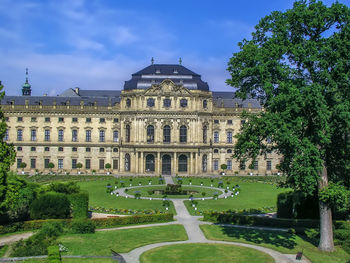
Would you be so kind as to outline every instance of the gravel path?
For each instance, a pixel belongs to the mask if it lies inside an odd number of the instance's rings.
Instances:
[[[0,237],[0,246],[4,246],[6,244],[10,244],[18,241],[22,239],[26,239],[33,235],[35,233],[31,232],[25,232],[27,233],[16,234],[3,237]]]

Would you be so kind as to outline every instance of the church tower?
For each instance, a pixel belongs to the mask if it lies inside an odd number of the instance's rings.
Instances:
[[[26,82],[23,84],[22,89],[22,95],[25,96],[31,96],[31,86],[28,81],[28,68],[26,68]]]

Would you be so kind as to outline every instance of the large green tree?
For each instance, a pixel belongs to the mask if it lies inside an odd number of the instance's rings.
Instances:
[[[239,160],[255,160],[258,155],[265,155],[274,151],[282,156],[279,168],[287,177],[287,185],[308,195],[319,195],[327,191],[329,182],[340,182],[349,188],[350,182],[350,38],[350,12],[348,6],[338,3],[327,6],[319,1],[296,1],[292,8],[284,12],[273,12],[260,20],[250,40],[244,39],[239,45],[240,51],[233,54],[228,67],[231,77],[227,83],[237,88],[237,95],[243,99],[249,96],[259,99],[265,109],[258,115],[246,114],[244,118],[248,119],[237,139],[234,155]],[[325,198],[320,198],[320,238],[319,249],[325,251],[333,251],[332,213],[330,205]]]
[[[15,158],[15,152],[13,146],[8,144],[4,139],[5,135],[7,131],[7,126],[4,120],[4,117],[2,112],[0,109],[0,214],[3,214],[5,209],[5,205],[4,201],[6,197],[7,183],[7,174]],[[1,92],[3,90],[3,86],[0,81],[0,101],[3,97],[5,92]]]

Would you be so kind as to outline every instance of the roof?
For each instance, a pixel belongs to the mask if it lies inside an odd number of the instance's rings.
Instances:
[[[154,74],[154,75],[158,74],[167,75],[173,75],[175,71],[177,75],[184,75],[201,76],[187,68],[181,65],[177,64],[153,64],[133,74],[132,75],[132,76],[141,75],[149,75]]]

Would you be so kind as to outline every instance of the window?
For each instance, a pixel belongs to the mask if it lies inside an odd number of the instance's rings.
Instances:
[[[72,169],[76,169],[77,167],[77,159],[72,159]]]
[[[187,99],[181,99],[180,102],[180,106],[184,108],[187,107]]]
[[[85,159],[85,167],[86,169],[90,169],[91,167],[91,159]]]
[[[171,99],[167,98],[163,100],[163,105],[164,107],[169,108],[171,105]]]
[[[72,147],[72,152],[77,152],[77,147]]]
[[[207,156],[205,153],[202,157],[202,170],[203,172],[207,172]]]
[[[207,100],[203,100],[203,108],[206,109],[207,107]]]
[[[102,146],[100,149],[99,147],[99,152],[105,152],[105,150]]]
[[[105,168],[104,163],[104,159],[100,159],[99,162],[99,169],[102,170]]]
[[[187,141],[187,127],[184,125],[183,124],[180,128],[180,143],[186,143]]]
[[[113,130],[113,142],[118,142],[119,140],[119,133],[116,129],[114,132]]]
[[[150,107],[154,107],[155,103],[155,100],[152,98],[148,98],[147,101],[147,106]]]
[[[17,132],[17,141],[22,141],[23,139],[23,130],[22,129],[18,129]]]
[[[149,125],[148,127],[147,125],[147,143],[154,143],[154,127],[153,125]]]
[[[44,159],[44,167],[45,169],[49,169],[49,167],[50,159]]]
[[[78,140],[78,131],[76,130],[72,130],[72,140],[73,142],[77,142]]]
[[[128,142],[130,142],[130,125],[126,125],[125,137],[125,141]]]
[[[58,122],[64,122],[64,118],[63,117],[59,117],[58,120]]]
[[[217,171],[219,168],[219,162],[216,158],[213,162],[213,170]]]
[[[214,122],[214,124],[219,124],[219,120],[215,119]]]
[[[91,142],[91,130],[86,130],[86,142]]]
[[[218,149],[214,149],[214,153],[219,153],[219,150]]]
[[[36,122],[37,120],[37,118],[35,117],[31,117],[31,122]]]
[[[105,118],[100,118],[99,121],[101,123],[105,123]]]
[[[150,154],[149,153],[146,157],[146,172],[154,172],[155,170],[155,160],[154,155]]]
[[[58,130],[58,141],[62,142],[64,139],[64,133],[63,129],[59,129],[61,130]]]
[[[266,167],[266,169],[270,171],[272,167],[272,163],[271,160],[267,160]]]
[[[233,121],[231,120],[227,120],[227,124],[230,125],[234,124],[233,123]]]
[[[113,168],[113,170],[118,170],[118,160],[117,159],[113,159],[113,164],[112,162]]]
[[[50,148],[49,147],[45,147],[44,150],[44,151],[49,152],[50,150]]]
[[[253,165],[253,169],[256,170],[258,170],[258,160],[255,160]]]
[[[207,126],[203,126],[203,143],[207,143]]]
[[[58,159],[58,169],[63,169],[63,159]]]
[[[113,121],[114,123],[118,123],[119,119],[118,121],[118,118],[114,118]]]
[[[232,170],[232,160],[227,160],[227,170]]]
[[[126,107],[131,107],[131,100],[130,99],[126,99]]]
[[[50,122],[50,117],[45,117],[45,122]]]
[[[49,129],[45,129],[44,134],[44,140],[46,141],[50,141],[50,130]]]
[[[17,168],[21,168],[22,158],[17,158]]]
[[[36,147],[31,147],[31,151],[34,152],[36,151]]]
[[[165,125],[163,128],[163,142],[166,143],[170,143],[171,141],[171,129],[169,125]]]
[[[219,132],[218,131],[214,131],[214,143],[219,143]]]
[[[244,161],[240,161],[240,162],[239,166],[240,170],[245,170],[246,168],[245,162]]]
[[[4,141],[8,141],[9,139],[9,132],[7,128],[6,130],[4,138]]]
[[[30,162],[31,166],[30,164],[31,169],[35,169],[36,167],[36,159],[31,159]]]
[[[72,121],[73,123],[77,123],[78,122],[78,118],[74,117],[73,116]]]
[[[233,132],[229,131],[227,133],[227,143],[232,143],[232,133]]]
[[[91,148],[90,147],[86,147],[86,152],[91,152]]]
[[[241,126],[243,126],[246,122],[246,120],[241,120]]]
[[[64,148],[63,147],[59,147],[58,150],[59,152],[63,152],[64,150]]]
[[[124,160],[125,166],[125,171],[130,171],[130,156],[127,152],[127,154],[125,154],[125,162]]]
[[[181,172],[187,172],[187,156],[183,155],[180,155],[179,158],[178,171]]]
[[[20,122],[24,121],[23,120],[23,117],[17,117],[17,121]]]
[[[118,148],[113,148],[113,152],[118,152]]]
[[[99,133],[99,140],[100,142],[104,142],[105,140],[105,131],[104,130],[100,130]]]
[[[17,147],[17,151],[22,151],[22,147],[18,146],[20,147]]]
[[[86,123],[91,123],[91,118],[86,118]]]
[[[9,117],[5,117],[5,121],[8,122],[9,122]]]
[[[232,149],[228,149],[227,152],[228,153],[232,153]]]
[[[31,141],[36,141],[37,140],[36,131],[37,130],[33,129],[31,131]]]

